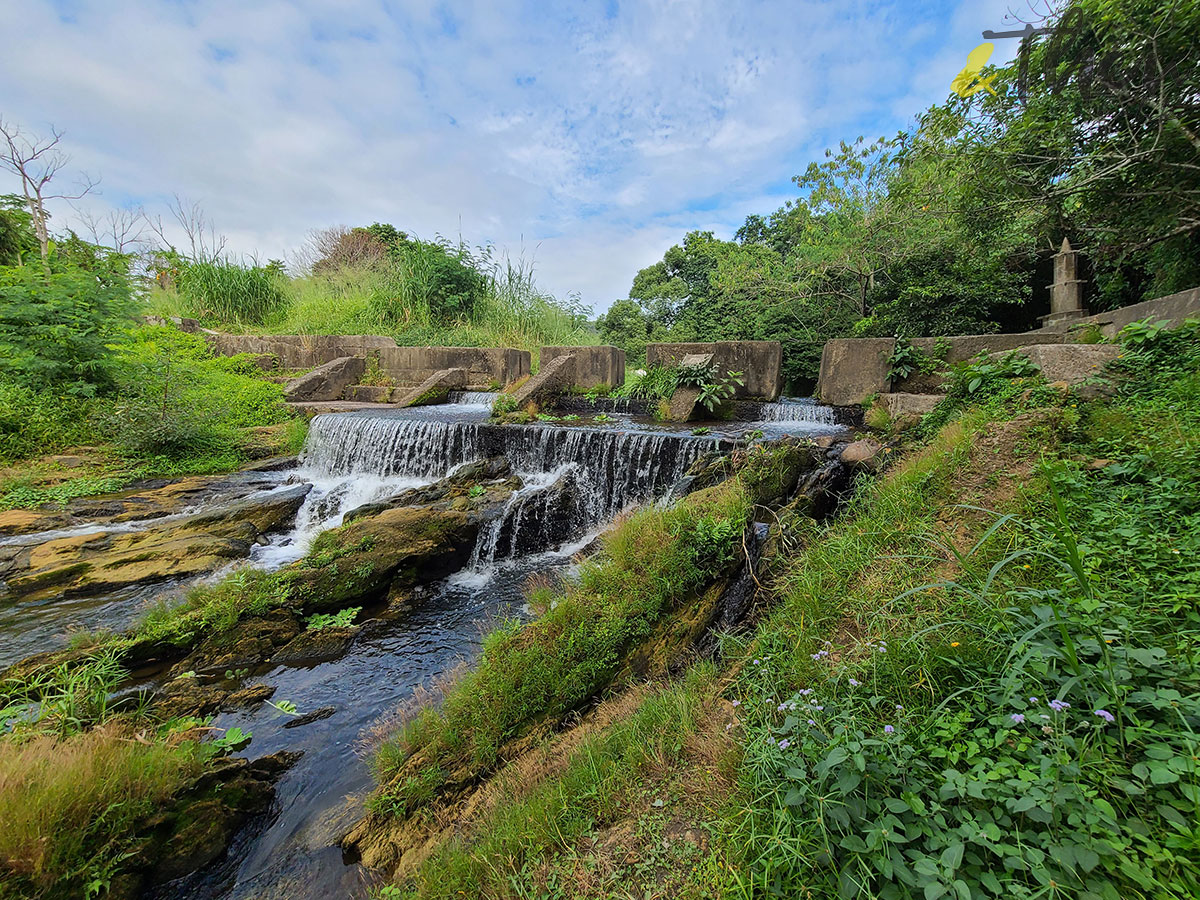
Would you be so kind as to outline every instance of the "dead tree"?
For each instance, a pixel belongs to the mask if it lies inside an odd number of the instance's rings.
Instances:
[[[43,261],[49,257],[49,235],[46,202],[53,200],[78,200],[91,191],[98,183],[85,175],[76,193],[53,193],[50,183],[70,161],[70,157],[58,147],[64,134],[52,128],[49,139],[25,133],[18,125],[0,119],[0,167],[12,172],[21,180],[23,195],[31,216],[33,226]]]

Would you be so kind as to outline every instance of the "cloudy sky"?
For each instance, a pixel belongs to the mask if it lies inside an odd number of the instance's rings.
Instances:
[[[794,194],[790,179],[840,139],[893,133],[929,104],[941,101],[983,29],[1003,26],[1007,0],[778,2],[583,0],[553,3],[358,1],[329,2],[16,0],[0,3],[0,116],[34,131],[62,128],[73,166],[103,179],[91,206],[142,206],[161,213],[174,193],[201,204],[235,251],[276,258],[296,248],[313,227],[386,221],[417,235],[459,237],[535,258],[540,283],[560,296],[575,291],[598,311],[628,292],[633,274],[694,228],[730,237],[749,212],[768,213]],[[0,174],[0,193],[16,190],[15,180]],[[992,61],[1017,50],[1008,40]]]

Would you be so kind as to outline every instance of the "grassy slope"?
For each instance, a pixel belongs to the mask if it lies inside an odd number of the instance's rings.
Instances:
[[[776,603],[750,636],[726,639],[723,672],[701,666],[680,682],[651,689],[630,719],[592,732],[560,768],[537,778],[504,781],[503,802],[487,805],[424,861],[402,891],[421,897],[715,897],[719,896],[904,897],[1188,897],[1196,895],[1200,815],[1195,731],[1200,725],[1197,597],[1200,593],[1200,350],[1194,337],[1143,348],[1122,363],[1130,376],[1119,397],[1085,403],[1006,383],[858,496],[849,515],[824,530],[813,525],[787,536],[773,584]],[[664,704],[680,712],[668,722],[658,717]]]

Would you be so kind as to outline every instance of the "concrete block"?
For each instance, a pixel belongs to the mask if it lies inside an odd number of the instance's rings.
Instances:
[[[932,411],[945,396],[940,394],[916,394],[899,392],[880,395],[880,401],[892,419],[898,419],[907,415],[923,416]]]
[[[576,359],[572,354],[557,357],[541,366],[538,374],[534,376],[515,392],[516,403],[520,407],[532,401],[541,404],[546,404],[559,394],[568,390],[575,380]]]
[[[676,389],[669,403],[666,419],[672,422],[688,422],[695,417],[701,391],[697,388],[689,387],[681,387]]]
[[[344,392],[346,399],[357,402],[368,403],[385,403],[389,401],[394,388],[390,386],[376,385],[353,385]]]
[[[543,367],[556,358],[569,354],[575,356],[575,387],[587,390],[597,387],[604,386],[615,388],[625,384],[626,355],[624,350],[610,345],[574,347],[568,346],[543,346],[540,350],[540,363]]]
[[[467,371],[461,368],[451,368],[436,372],[415,388],[410,390],[394,402],[401,408],[445,403],[450,392],[465,389],[467,382]]]
[[[871,338],[867,339],[838,339],[827,342],[823,350],[816,395],[825,405],[848,406],[861,404],[870,396],[888,392],[890,387],[889,376],[890,365],[888,361],[895,344],[895,338]]]
[[[1105,366],[1122,352],[1119,347],[1106,344],[1043,344],[1019,348],[1015,351],[1029,359],[1049,382],[1064,382],[1070,385],[1075,385],[1101,375]],[[999,359],[1008,354],[1000,352],[989,354],[990,359]]]
[[[356,383],[365,372],[365,360],[360,357],[343,357],[320,366],[309,373],[292,380],[284,388],[285,399],[290,402],[332,401],[340,399],[347,388]]]
[[[712,354],[714,364],[722,374],[735,371],[742,373],[743,384],[736,388],[733,400],[758,399],[770,401],[777,399],[782,388],[782,350],[779,341],[720,341],[707,343],[652,343],[647,345],[647,365],[679,365],[687,354]]]

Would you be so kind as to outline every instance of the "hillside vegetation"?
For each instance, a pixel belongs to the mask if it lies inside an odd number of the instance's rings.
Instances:
[[[712,661],[698,661],[677,677],[599,692],[605,702],[575,721],[546,698],[534,703],[522,677],[569,647],[584,669],[595,646],[599,672],[620,672],[589,635],[605,633],[606,603],[538,594],[552,614],[492,638],[478,672],[450,688],[440,713],[426,712],[381,749],[379,811],[411,824],[390,833],[401,847],[419,822],[423,849],[409,856],[383,897],[957,897],[1186,898],[1200,891],[1200,743],[1200,614],[1200,467],[1200,321],[1180,330],[1131,329],[1112,373],[1116,393],[1087,400],[1034,378],[990,374],[970,398],[950,396],[879,481],[862,482],[846,513],[828,525],[790,519],[774,526],[759,614],[751,627],[721,636]],[[538,723],[540,738],[511,745],[498,765],[494,748],[516,722]],[[626,564],[641,573],[645,561],[610,552],[601,565],[615,586]],[[462,800],[463,754],[471,772],[496,771],[484,788]],[[622,525],[608,545],[618,548],[645,519]],[[481,744],[463,716],[485,723],[489,737]],[[674,558],[677,539],[664,538],[665,559]]]

